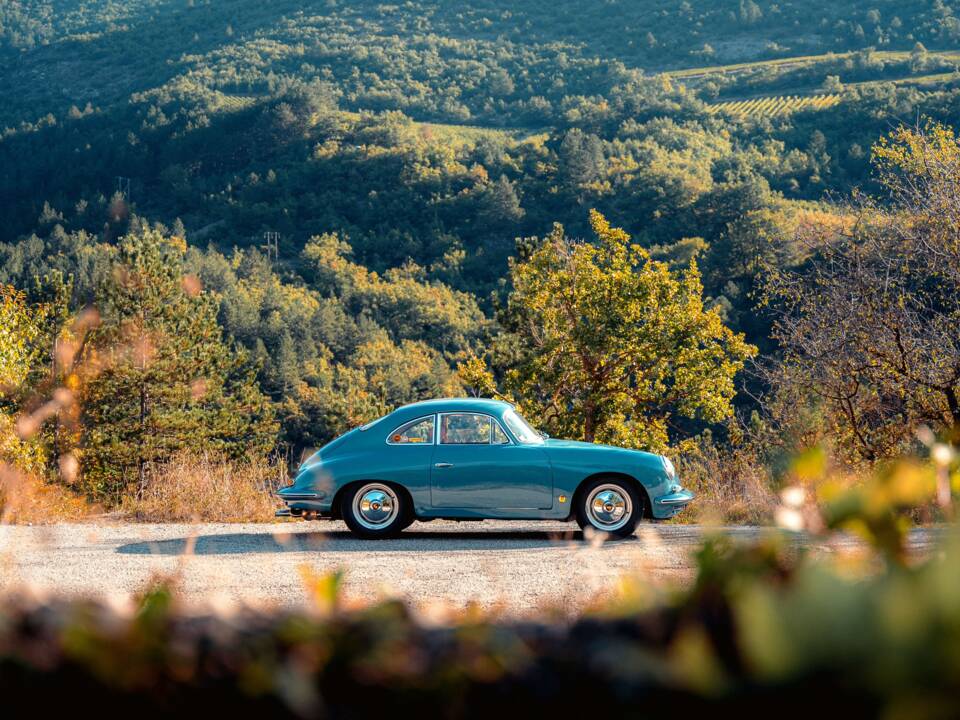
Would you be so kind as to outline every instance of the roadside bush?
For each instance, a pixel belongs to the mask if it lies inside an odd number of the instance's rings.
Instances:
[[[697,494],[697,500],[679,517],[679,521],[715,521],[727,523],[766,524],[771,522],[777,502],[769,465],[751,446],[720,447],[707,435],[687,444],[677,461],[678,472],[683,484]]]
[[[261,522],[272,521],[278,504],[273,494],[280,486],[288,482],[285,462],[271,463],[264,459],[253,457],[234,460],[213,454],[200,454],[181,453],[168,462],[151,466],[147,471],[145,484],[138,493],[126,495],[119,508],[124,515],[143,521],[171,522],[199,520],[214,522]]]
[[[62,483],[50,482],[37,473],[28,472],[0,462],[0,524],[50,524],[59,522],[79,520],[101,511],[100,507],[93,504]]]

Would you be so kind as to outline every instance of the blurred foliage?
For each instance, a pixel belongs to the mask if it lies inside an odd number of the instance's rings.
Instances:
[[[239,712],[295,717],[371,717],[390,711],[456,718],[486,717],[496,712],[568,715],[572,708],[655,717],[700,712],[806,717],[827,711],[853,717],[938,718],[956,715],[960,682],[960,534],[953,525],[942,529],[942,547],[912,558],[891,555],[884,533],[870,535],[880,561],[866,555],[850,575],[849,560],[816,560],[778,533],[746,543],[721,534],[707,539],[697,555],[697,577],[686,589],[652,600],[650,593],[629,591],[571,622],[507,621],[467,612],[445,624],[426,624],[400,602],[387,602],[346,610],[339,572],[324,576],[302,569],[311,607],[266,612],[241,609],[226,614],[203,615],[181,609],[173,584],[154,582],[133,607],[78,600],[39,601],[13,596],[0,605],[0,691],[8,708],[34,701],[42,689],[47,710],[89,705],[108,717]],[[832,496],[823,510],[832,523],[875,518],[932,496],[926,472],[957,471],[956,459],[936,450],[933,462],[894,466],[869,485]],[[906,527],[897,525],[890,530],[902,544]],[[798,462],[798,474],[810,469],[810,458]],[[831,539],[822,527],[819,540]]]

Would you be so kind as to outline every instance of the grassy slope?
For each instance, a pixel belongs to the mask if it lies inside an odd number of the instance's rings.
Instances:
[[[482,137],[490,137],[505,141],[520,142],[518,143],[545,141],[549,136],[549,128],[503,128],[464,124],[413,121],[412,126],[415,131],[436,141],[451,145],[455,149],[475,145]],[[344,111],[338,113],[346,119],[356,122],[360,120],[362,116],[360,112]]]

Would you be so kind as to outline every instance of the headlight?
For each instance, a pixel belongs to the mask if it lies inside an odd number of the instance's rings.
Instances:
[[[676,471],[674,466],[671,460],[665,456],[661,456],[661,458],[664,470],[667,476],[672,479],[676,478]]]

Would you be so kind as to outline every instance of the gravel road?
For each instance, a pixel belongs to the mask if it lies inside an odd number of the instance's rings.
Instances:
[[[631,574],[660,587],[689,581],[693,574],[691,556],[702,540],[705,528],[687,525],[644,524],[634,538],[603,543],[584,540],[575,525],[560,523],[489,521],[466,523],[439,521],[413,524],[398,540],[362,541],[351,536],[342,523],[325,521],[266,524],[166,524],[92,523],[43,526],[0,526],[0,591],[26,585],[38,591],[94,595],[118,600],[142,588],[153,575],[179,573],[181,591],[189,602],[221,606],[238,603],[291,605],[305,601],[301,570],[305,566],[319,572],[344,569],[343,595],[348,602],[364,602],[387,596],[401,597],[425,611],[474,603],[487,609],[518,615],[549,606],[562,613],[572,613],[599,597],[615,592],[622,577]],[[857,550],[854,540],[841,538],[813,546],[815,552],[831,553]],[[920,554],[936,540],[937,530],[923,529],[910,536],[913,548]],[[738,539],[754,539],[767,530],[753,526],[720,530]]]

